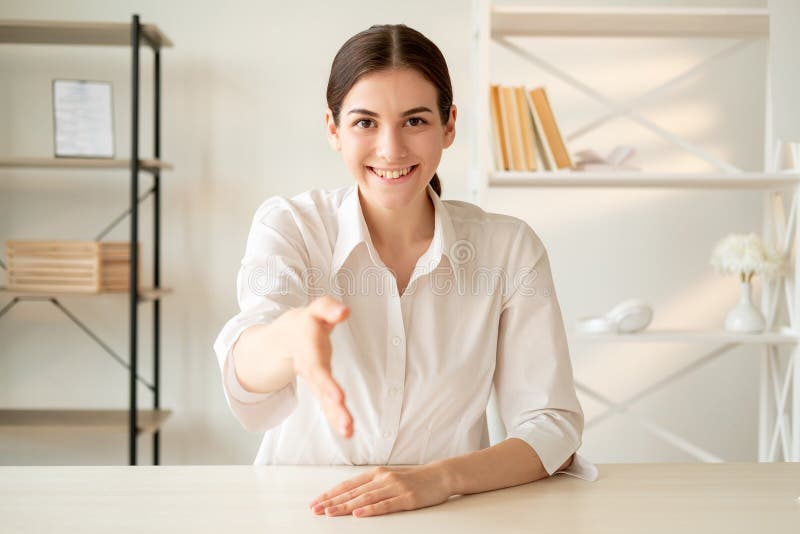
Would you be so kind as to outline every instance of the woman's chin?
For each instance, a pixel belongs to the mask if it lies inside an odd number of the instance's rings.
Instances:
[[[417,197],[421,184],[414,185],[410,183],[403,187],[392,188],[383,186],[379,184],[367,183],[360,186],[366,189],[369,202],[380,206],[385,209],[403,209],[408,207]]]

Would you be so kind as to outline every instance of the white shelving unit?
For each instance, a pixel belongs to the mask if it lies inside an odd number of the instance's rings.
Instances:
[[[799,235],[797,205],[800,194],[800,171],[777,171],[778,143],[771,137],[772,110],[768,78],[765,107],[764,170],[759,172],[745,171],[647,119],[635,109],[725,56],[736,53],[753,39],[766,40],[769,36],[769,9],[714,8],[546,7],[492,4],[489,0],[473,0],[473,49],[474,109],[484,111],[476,113],[470,178],[474,203],[485,202],[489,188],[505,187],[620,188],[763,189],[763,238],[790,258],[791,271],[781,280],[763,280],[761,308],[769,324],[763,334],[745,335],[721,331],[647,331],[632,335],[599,334],[579,336],[582,341],[653,343],[720,343],[719,347],[624,402],[615,402],[577,382],[578,390],[608,407],[608,411],[585,424],[587,429],[612,413],[623,414],[650,432],[701,461],[720,462],[724,460],[629,409],[633,403],[740,345],[757,345],[761,352],[759,416],[759,461],[800,461],[800,300],[800,266],[793,260]],[[607,114],[577,130],[567,142],[621,115],[717,168],[713,173],[652,173],[648,172],[592,173],[574,171],[538,172],[495,171],[492,162],[489,98],[491,49],[497,44],[609,108]],[[734,38],[735,43],[690,69],[630,102],[617,102],[513,42],[515,36],[591,38],[602,37]],[[775,324],[779,301],[785,304],[790,324]],[[778,349],[787,345],[791,351],[789,363],[783,370]],[[784,211],[785,198],[791,207],[787,220]],[[488,411],[497,413],[493,395]]]

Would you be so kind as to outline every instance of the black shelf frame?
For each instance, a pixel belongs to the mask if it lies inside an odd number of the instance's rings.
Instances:
[[[129,341],[130,345],[129,402],[129,465],[136,465],[137,457],[137,426],[138,332],[138,249],[136,245],[138,241],[139,171],[139,132],[140,46],[143,40],[151,46],[154,55],[153,66],[154,99],[153,116],[153,158],[160,160],[160,107],[161,101],[160,70],[160,46],[143,36],[139,14],[133,14],[131,25],[131,44],[132,54],[131,93],[132,108],[131,123],[131,140],[130,241],[130,271],[129,306],[130,322]],[[153,197],[153,288],[160,289],[160,169],[156,168],[152,171],[153,179],[152,193]],[[153,301],[153,390],[153,409],[160,410],[160,299],[156,297]],[[160,465],[160,429],[156,429],[153,435],[152,452],[154,465]]]

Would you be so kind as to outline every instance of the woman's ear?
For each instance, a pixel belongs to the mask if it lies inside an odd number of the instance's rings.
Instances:
[[[444,134],[444,139],[443,148],[448,148],[454,142],[455,136],[455,125],[457,113],[457,109],[455,105],[451,105],[448,121],[445,125]]]
[[[333,113],[328,107],[325,114],[326,132],[330,146],[337,151],[341,151],[341,141],[338,132],[338,128],[335,123]]]

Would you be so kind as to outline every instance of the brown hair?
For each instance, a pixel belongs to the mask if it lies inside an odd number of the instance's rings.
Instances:
[[[417,71],[432,83],[437,88],[438,100],[437,104],[442,124],[447,124],[453,99],[453,93],[449,73],[445,59],[438,47],[421,33],[403,24],[375,25],[353,36],[345,42],[334,57],[326,93],[327,103],[332,112],[335,124],[339,128],[341,107],[345,97],[354,84],[364,75],[381,70],[395,68],[408,68]],[[437,194],[441,197],[441,184],[438,176],[435,172],[429,183]]]

